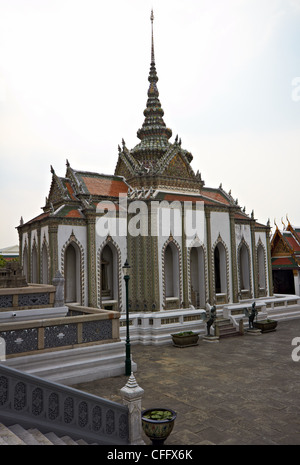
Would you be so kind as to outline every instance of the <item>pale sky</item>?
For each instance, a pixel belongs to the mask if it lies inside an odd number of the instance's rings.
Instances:
[[[150,12],[154,9],[154,36],[156,67],[159,79],[158,85],[165,123],[173,130],[172,143],[177,133],[182,140],[182,147],[193,153],[192,168],[200,171],[207,187],[224,186],[250,215],[252,209],[259,222],[276,221],[280,228],[287,215],[292,224],[300,226],[299,188],[300,122],[300,0],[0,0],[0,201],[1,211],[0,248],[18,244],[17,226],[21,216],[27,221],[41,213],[51,185],[50,164],[59,176],[65,176],[66,158],[74,169],[114,174],[119,146],[123,137],[129,150],[139,142],[135,134],[144,121],[143,111],[146,105],[151,46]]]

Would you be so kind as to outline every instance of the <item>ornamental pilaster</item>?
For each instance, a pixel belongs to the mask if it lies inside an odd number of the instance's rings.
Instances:
[[[52,222],[54,223],[49,224],[48,229],[49,235],[49,239],[50,261],[50,281],[51,283],[54,277],[55,277],[56,273],[59,268],[58,263],[58,223],[56,222]]]
[[[188,308],[189,306],[189,294],[188,290],[189,286],[188,278],[188,274],[187,265],[188,267],[187,259],[188,261],[187,252],[187,243],[186,239],[185,222],[185,212],[182,204],[182,210],[181,208],[182,214],[182,272],[183,294],[183,300],[182,304],[183,308]]]
[[[231,261],[232,283],[232,296],[233,302],[237,302],[239,301],[238,294],[238,286],[237,265],[236,240],[235,225],[234,215],[234,211],[230,210],[230,228],[231,250]]]
[[[269,293],[270,296],[273,296],[273,280],[272,271],[271,256],[271,252],[270,233],[270,228],[268,228],[266,232],[267,253],[268,273]]]
[[[259,296],[259,287],[258,278],[257,257],[256,249],[255,236],[255,221],[253,218],[250,223],[251,238],[252,258],[253,279],[254,289],[254,298],[258,298]]]
[[[38,227],[37,232],[37,282],[40,283],[41,281],[41,229],[42,228]]]
[[[88,307],[97,307],[97,291],[96,254],[96,232],[95,228],[96,220],[94,214],[88,214],[87,217],[87,267],[88,271],[87,275],[88,289]]]
[[[208,278],[209,302],[212,306],[213,305],[215,293],[213,287],[214,280],[213,277],[212,257],[211,242],[211,229],[210,216],[210,212],[211,211],[206,208],[205,209],[206,228],[207,238],[207,248],[208,252],[207,256],[208,274],[209,280]]]

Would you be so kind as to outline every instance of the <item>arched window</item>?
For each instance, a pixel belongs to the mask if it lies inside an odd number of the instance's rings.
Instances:
[[[76,243],[72,242],[67,246],[65,252],[65,256],[64,260],[65,264],[64,268],[65,286],[65,302],[76,302],[81,303],[80,274],[80,250]]]
[[[172,241],[167,246],[164,253],[165,281],[165,294],[166,298],[171,298],[171,297],[179,299],[180,295],[180,291],[179,268],[179,254],[177,248]]]
[[[48,284],[49,279],[48,272],[48,253],[46,244],[44,242],[42,249],[42,283],[44,284]]]
[[[205,294],[205,271],[204,252],[202,247],[192,247],[190,251],[190,281],[191,297],[191,301],[192,305],[196,308],[204,308],[206,299]]]
[[[266,287],[266,280],[265,259],[265,252],[263,247],[260,243],[257,248],[257,255],[258,275],[258,279],[259,291],[265,295]]]
[[[244,244],[242,244],[239,249],[239,270],[240,286],[240,290],[241,292],[246,291],[250,292],[250,269],[249,252],[247,246]]]
[[[227,283],[226,260],[226,251],[224,245],[219,241],[214,250],[214,260],[215,282],[215,290],[216,294],[221,294],[219,293],[226,294],[227,292]]]

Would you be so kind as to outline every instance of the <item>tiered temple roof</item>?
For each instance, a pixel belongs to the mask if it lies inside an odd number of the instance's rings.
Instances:
[[[272,264],[273,269],[300,269],[300,228],[294,227],[291,224],[288,219],[288,225],[281,232],[276,224],[276,230],[274,234],[271,242],[271,246]]]
[[[164,114],[160,101],[157,85],[158,78],[156,68],[154,52],[153,25],[153,10],[151,16],[152,33],[150,70],[148,78],[149,84],[148,93],[148,97],[144,114],[145,118],[141,128],[137,132],[137,137],[142,141],[129,151],[123,139],[122,142],[122,149],[119,145],[119,156],[115,172],[118,175],[123,175],[132,186],[137,188],[146,187],[160,188],[167,186],[182,190],[187,189],[196,192],[200,192],[201,188],[204,184],[199,173],[195,174],[190,164],[193,158],[192,154],[181,147],[181,141],[176,135],[174,143],[168,142],[172,135],[172,130],[166,126],[163,118]]]
[[[137,136],[141,141],[130,151],[122,138],[122,149],[119,145],[119,155],[114,175],[107,175],[94,172],[79,171],[72,168],[67,159],[67,167],[65,177],[59,177],[51,165],[52,179],[50,191],[43,208],[44,213],[31,220],[28,224],[50,217],[62,218],[85,219],[87,211],[95,211],[98,203],[106,199],[117,203],[120,194],[128,194],[128,199],[145,198],[152,198],[167,200],[171,202],[175,200],[184,201],[203,201],[205,205],[220,208],[228,208],[232,209],[236,221],[245,221],[254,220],[253,211],[251,217],[238,205],[238,201],[232,197],[231,192],[227,193],[220,184],[219,188],[206,188],[198,170],[196,175],[191,165],[193,157],[191,153],[181,147],[181,140],[176,136],[174,142],[169,141],[172,135],[172,130],[167,127],[163,119],[164,113],[160,102],[157,84],[158,79],[155,62],[153,30],[153,12],[151,12],[151,55],[148,95],[142,127],[137,131]],[[266,227],[256,222],[256,226]]]

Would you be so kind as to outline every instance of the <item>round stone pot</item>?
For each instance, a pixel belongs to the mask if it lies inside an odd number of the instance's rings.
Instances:
[[[147,437],[151,439],[153,445],[159,446],[164,444],[164,442],[173,430],[174,424],[176,417],[176,412],[170,409],[156,408],[153,408],[142,411],[142,426],[143,430]],[[156,412],[160,412],[164,413],[169,412],[170,414],[168,419],[152,418],[161,416],[154,413]]]

